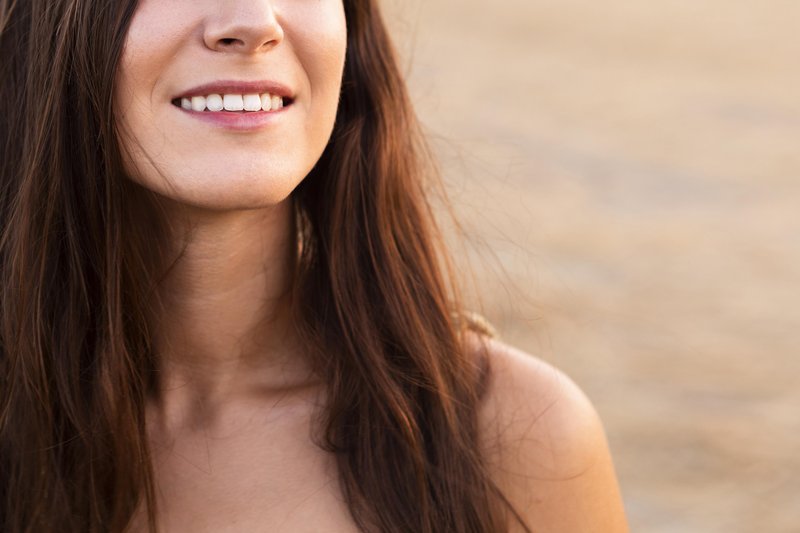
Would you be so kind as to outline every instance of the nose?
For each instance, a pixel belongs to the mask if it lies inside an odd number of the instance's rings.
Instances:
[[[214,14],[208,17],[204,31],[204,40],[206,47],[214,51],[233,53],[253,53],[265,51],[274,48],[284,39],[284,32],[272,2],[267,0],[230,0],[222,3],[224,7],[218,7]]]

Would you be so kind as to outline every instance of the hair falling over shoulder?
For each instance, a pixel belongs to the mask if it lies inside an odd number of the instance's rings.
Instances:
[[[136,0],[0,0],[0,385],[0,532],[123,532],[139,506],[146,506],[150,530],[156,531],[155,487],[145,431],[144,403],[154,384],[150,315],[156,286],[168,263],[165,247],[151,237],[166,234],[155,201],[124,176],[112,103],[114,76]],[[465,349],[459,300],[427,196],[436,179],[375,0],[344,0],[348,29],[348,49],[339,111],[332,137],[319,163],[293,194],[302,248],[293,290],[296,322],[308,343],[308,353],[329,388],[317,444],[336,455],[342,489],[353,517],[364,532],[487,533],[507,531],[506,518],[515,514],[491,480],[479,450],[477,414],[489,367]]]

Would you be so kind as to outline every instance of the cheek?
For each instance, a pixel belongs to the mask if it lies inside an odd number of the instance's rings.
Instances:
[[[347,32],[342,1],[322,0],[313,6],[311,2],[297,2],[297,11],[291,13],[292,26],[287,28],[287,32],[292,34],[292,46],[307,75],[310,86],[311,104],[324,109],[326,115],[331,115],[334,119],[338,104],[347,45]],[[321,113],[323,109],[317,109]]]
[[[171,58],[175,56],[190,32],[191,24],[185,17],[181,19],[176,16],[179,11],[174,0],[140,0],[133,18],[129,26],[116,74],[114,97],[114,109],[118,132],[118,142],[124,159],[126,172],[138,181],[147,181],[146,177],[153,174],[152,169],[145,170],[151,158],[158,155],[150,150],[153,144],[164,146],[165,133],[154,119],[154,111],[158,104],[154,89],[169,67]]]
[[[124,98],[126,93],[135,94],[140,98],[145,91],[149,92],[168,67],[171,59],[175,57],[191,36],[192,21],[185,17],[178,16],[182,11],[174,0],[140,1],[128,29],[118,69],[117,86],[120,96]]]
[[[152,118],[152,112],[145,81],[149,76],[133,62],[126,61],[120,65],[115,92],[115,118],[117,129],[118,147],[121,152],[125,174],[138,183],[151,189],[158,189],[157,168],[153,163],[154,157],[158,157],[158,153],[153,153],[153,147],[158,145],[166,146],[166,135],[156,127],[156,123]]]

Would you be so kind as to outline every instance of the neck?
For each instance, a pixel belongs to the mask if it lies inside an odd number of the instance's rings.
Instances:
[[[178,405],[181,411],[208,407],[304,387],[309,381],[309,372],[301,357],[289,314],[290,292],[296,257],[296,235],[291,199],[278,205],[263,209],[228,212],[192,212],[188,219],[191,227],[178,259],[160,286],[161,318],[156,329],[155,344],[159,360],[158,402],[166,409],[167,404]]]

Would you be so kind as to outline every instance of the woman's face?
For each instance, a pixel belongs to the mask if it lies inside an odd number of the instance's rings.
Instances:
[[[184,204],[213,209],[241,209],[273,205],[285,199],[317,162],[329,139],[336,115],[346,48],[346,27],[342,0],[140,0],[129,29],[116,80],[115,105],[126,172],[135,181],[153,191]]]

